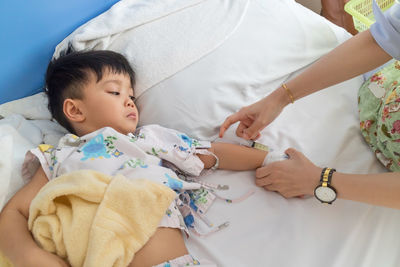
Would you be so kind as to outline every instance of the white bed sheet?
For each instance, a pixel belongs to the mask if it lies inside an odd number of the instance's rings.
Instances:
[[[230,227],[205,238],[191,236],[186,242],[193,255],[215,261],[220,266],[230,267],[265,266],[300,266],[311,267],[330,266],[334,267],[353,266],[400,266],[399,252],[400,248],[400,211],[338,199],[333,205],[322,205],[312,198],[287,200],[275,193],[262,190],[254,185],[254,172],[217,171],[203,179],[215,183],[230,184],[230,190],[220,193],[231,198],[242,194],[253,188],[257,192],[242,203],[230,204],[217,200],[207,213],[208,218],[217,224],[230,220]],[[213,139],[217,131],[217,127],[226,115],[242,105],[253,102],[259,97],[270,92],[280,83],[301,71],[296,69],[285,69],[285,60],[293,60],[297,55],[283,54],[279,49],[266,51],[264,55],[252,54],[264,44],[252,43],[257,34],[250,34],[258,17],[252,12],[231,38],[216,51],[143,94],[139,100],[143,103],[159,103],[154,93],[162,89],[167,104],[170,96],[183,100],[200,98],[202,93],[214,101],[213,105],[199,108],[199,110],[210,109],[210,114],[203,114],[205,118],[213,120],[202,122],[202,114],[190,113],[179,122],[171,120],[174,127],[196,136]],[[278,148],[294,147],[300,150],[318,165],[335,167],[338,171],[357,173],[376,173],[385,171],[363,140],[359,132],[357,108],[357,91],[363,80],[358,77],[298,101],[285,109],[278,119],[263,131],[262,142]],[[26,150],[43,142],[53,144],[66,131],[48,120],[49,113],[41,107],[47,105],[41,94],[0,106],[0,115],[7,117],[0,121],[0,152],[4,155],[12,155],[10,160],[1,159],[0,189],[8,195],[0,194],[0,207],[23,183],[20,174],[22,160]],[[298,54],[298,67],[305,66],[349,36],[341,29],[329,23],[311,12],[291,4],[281,5],[293,1],[283,0],[279,1],[264,1],[276,4],[268,19],[275,19],[276,27],[288,19],[287,34],[294,37],[299,28],[303,28],[301,40],[293,39],[293,53],[301,53],[300,43],[315,54],[311,55]],[[172,118],[165,106],[146,106],[142,112],[143,123],[159,121],[163,125]],[[262,58],[256,64],[268,59],[275,68],[265,69],[264,65],[245,66],[241,57]],[[204,82],[193,83],[193,76],[210,73],[206,71],[210,66],[222,68]],[[223,66],[217,64],[228,50],[231,56],[229,68],[224,73]],[[199,95],[182,96],[181,86],[194,86],[189,92],[200,91]],[[324,30],[320,37],[318,32],[305,33],[309,23],[320,23],[310,28]],[[267,34],[256,40],[277,45],[272,36]],[[241,47],[243,53],[232,53]],[[239,71],[233,76],[232,72],[236,67]],[[163,113],[152,117],[151,112]],[[254,44],[254,50],[249,49],[249,44]],[[33,108],[26,112],[26,106],[39,108]],[[250,42],[238,42],[247,38]],[[298,27],[292,27],[294,22],[298,23]],[[249,6],[249,12],[256,11]],[[203,96],[201,104],[206,102]],[[311,38],[314,43],[307,43]],[[244,84],[250,85],[243,89]],[[196,129],[198,123],[202,126]],[[318,39],[321,43],[316,45]]]
[[[399,211],[339,199],[331,206],[321,204],[313,198],[287,200],[275,193],[265,191],[254,186],[254,172],[238,173],[221,171],[205,178],[211,182],[230,184],[231,191],[225,193],[230,197],[237,196],[251,188],[256,188],[256,193],[244,202],[236,204],[218,202],[209,210],[208,215],[217,225],[228,219],[231,226],[207,238],[191,237],[188,241],[188,245],[193,254],[214,260],[221,266],[300,266],[309,267],[330,266],[334,267],[353,266],[400,266],[399,252],[400,248]],[[269,16],[261,18],[255,7],[250,4],[247,16],[235,34],[222,46],[208,56],[161,84],[152,88],[140,97],[138,101],[161,103],[157,98],[162,96],[164,101],[171,108],[161,107],[162,115],[153,107],[144,105],[142,113],[148,119],[185,131],[191,130],[199,137],[216,138],[217,127],[225,116],[244,105],[255,101],[262,95],[266,95],[284,81],[299,73],[301,69],[293,73],[290,67],[296,64],[305,66],[314,60],[312,55],[301,54],[301,50],[315,52],[315,56],[323,54],[322,47],[331,48],[350,37],[345,31],[308,11],[284,1],[271,8]],[[377,160],[360,134],[357,106],[357,91],[363,81],[363,77],[358,77],[302,99],[287,107],[279,117],[263,131],[262,142],[280,148],[293,147],[301,151],[319,166],[332,166],[342,172],[359,173],[377,173],[386,171]],[[264,35],[254,30],[258,18],[259,28],[268,23],[277,23],[277,27],[281,30],[279,23],[288,23],[287,38],[297,36],[293,41],[300,40],[291,50],[299,56],[287,53],[288,47],[273,39],[284,36],[267,27]],[[180,105],[193,111],[177,116]],[[313,23],[318,23],[320,32],[300,32],[309,29],[319,30]],[[260,52],[263,46],[270,48],[275,46],[276,50]],[[192,97],[182,96],[186,85],[188,93]],[[204,74],[204,80],[194,78],[200,74]],[[329,29],[336,39],[330,39]],[[277,11],[278,6],[289,14],[283,14],[283,10]],[[266,59],[271,64],[262,64]],[[249,53],[252,49],[260,53]],[[187,122],[196,121],[195,125]],[[271,37],[270,32],[277,33]],[[205,98],[210,97],[209,104]],[[257,1],[262,5],[265,1]]]

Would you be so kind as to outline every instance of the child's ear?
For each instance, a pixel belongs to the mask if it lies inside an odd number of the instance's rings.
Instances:
[[[82,111],[81,108],[82,102],[78,99],[71,99],[67,98],[69,99],[64,100],[63,109],[63,111],[68,120],[74,122],[81,122],[85,120],[85,116]]]

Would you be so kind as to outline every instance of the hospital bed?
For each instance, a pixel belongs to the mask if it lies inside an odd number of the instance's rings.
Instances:
[[[142,7],[146,17],[145,23],[136,25],[132,47],[141,52],[132,64],[138,71],[139,91],[136,102],[141,114],[140,125],[154,123],[179,130],[199,139],[216,140],[219,126],[228,115],[270,93],[282,83],[298,74],[321,56],[351,36],[346,31],[292,0],[195,0],[191,5],[160,16],[150,5],[161,6],[159,1],[135,0],[130,2]],[[186,241],[190,252],[200,258],[206,258],[226,267],[251,267],[276,266],[289,267],[400,266],[400,211],[339,199],[332,205],[320,204],[314,197],[286,199],[274,192],[269,192],[255,186],[254,171],[236,172],[218,170],[202,178],[208,182],[229,185],[229,190],[218,193],[232,199],[252,189],[254,194],[242,202],[231,204],[217,200],[207,213],[207,218],[217,225],[229,220],[229,227],[206,237],[190,236]],[[24,183],[20,173],[25,151],[42,143],[55,144],[66,131],[51,119],[42,90],[45,69],[58,44],[68,45],[67,41],[61,42],[77,28],[94,19],[114,5],[122,3],[115,0],[71,0],[67,2],[40,0],[36,1],[0,1],[1,50],[0,82],[0,153],[0,209]],[[358,174],[386,172],[364,141],[359,131],[357,103],[357,92],[364,79],[360,76],[302,99],[287,107],[275,121],[264,130],[260,142],[276,149],[297,148],[318,165],[333,167],[342,172]],[[116,35],[105,47],[131,56]],[[215,34],[212,40],[198,39],[199,47],[189,41],[206,32]],[[210,28],[219,18],[221,22],[231,21],[223,35],[218,27]],[[237,143],[232,126],[224,140]],[[180,48],[169,53],[162,51],[164,44]],[[176,35],[176,30],[183,31],[182,39],[168,38]],[[114,18],[119,15],[127,9],[114,8]],[[167,30],[162,35],[151,34],[163,27]],[[159,66],[153,62],[159,58],[164,65]],[[103,23],[100,29],[106,31],[109,24]],[[176,21],[180,23],[179,27],[171,27]],[[183,1],[169,1],[173,4]]]

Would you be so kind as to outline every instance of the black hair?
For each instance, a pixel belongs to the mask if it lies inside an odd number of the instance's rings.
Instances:
[[[105,71],[109,71],[118,74],[128,74],[130,78],[132,87],[135,85],[135,74],[127,59],[121,54],[108,50],[96,50],[94,51],[89,51],[77,52],[73,51],[67,54],[63,55],[56,59],[51,60],[47,68],[45,82],[45,91],[48,97],[48,107],[54,119],[71,133],[75,133],[75,131],[66,117],[63,111],[63,106],[65,99],[83,99],[83,86],[89,81],[91,72],[96,75],[98,83],[101,80]]]

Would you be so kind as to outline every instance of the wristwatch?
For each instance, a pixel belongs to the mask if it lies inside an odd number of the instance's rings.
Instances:
[[[335,189],[331,184],[332,175],[336,170],[332,168],[324,168],[321,173],[321,175],[320,184],[315,188],[314,192],[314,196],[322,203],[332,204],[336,199],[337,198],[337,194]]]

